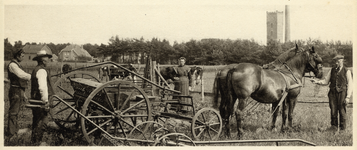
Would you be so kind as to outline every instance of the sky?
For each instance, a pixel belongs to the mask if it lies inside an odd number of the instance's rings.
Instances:
[[[129,2],[119,1],[105,1],[106,3],[95,1],[64,1],[58,2],[38,1],[22,2],[14,0],[5,0],[4,5],[4,38],[8,38],[11,43],[20,40],[24,43],[29,42],[53,43],[96,44],[107,44],[112,36],[117,36],[122,39],[131,38],[150,40],[153,38],[166,39],[172,44],[175,41],[180,43],[188,41],[192,39],[197,40],[208,38],[231,39],[253,39],[259,43],[266,44],[266,12],[280,11],[284,11],[286,3],[290,5],[290,24],[291,40],[305,39],[318,39],[323,41],[353,41],[353,37],[355,18],[354,2],[349,0],[339,1],[324,1],[304,3],[288,3],[291,1],[273,1],[273,3],[260,3],[263,1],[245,2],[236,3],[232,1],[212,2],[201,1],[194,3],[185,3],[181,1],[170,1],[170,3],[158,0],[150,1]]]

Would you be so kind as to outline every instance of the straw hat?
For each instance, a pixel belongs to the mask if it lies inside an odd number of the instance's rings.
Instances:
[[[44,50],[41,50],[37,52],[37,56],[32,59],[35,61],[37,61],[39,58],[47,56],[47,57],[52,58],[52,55],[47,53],[47,51],[43,49]]]

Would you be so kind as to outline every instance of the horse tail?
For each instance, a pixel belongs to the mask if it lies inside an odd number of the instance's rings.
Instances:
[[[217,109],[219,108],[219,104],[218,104],[220,93],[220,89],[218,89],[222,86],[221,85],[219,78],[221,74],[220,70],[216,75],[215,80],[214,78],[213,91],[212,89],[214,97],[213,98],[213,107]]]
[[[232,69],[228,71],[226,79],[226,86],[227,84],[226,91],[226,95],[227,93],[226,97],[228,104],[226,105],[234,105],[234,103],[230,104],[232,101],[233,103],[233,98],[232,96],[234,95],[232,95],[234,91],[233,89],[232,80],[232,75],[235,69]]]

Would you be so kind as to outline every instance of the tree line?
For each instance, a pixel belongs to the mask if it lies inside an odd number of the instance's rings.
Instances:
[[[87,43],[83,45],[84,49],[95,58],[105,58],[110,57],[110,61],[133,63],[137,62],[137,59],[141,59],[141,62],[145,62],[146,56],[151,56],[152,60],[156,60],[159,64],[176,64],[179,57],[185,57],[188,65],[222,65],[236,63],[247,62],[262,65],[271,62],[278,56],[285,51],[293,48],[296,44],[304,49],[308,49],[314,46],[316,52],[322,57],[324,66],[330,66],[332,63],[332,58],[338,54],[341,54],[345,56],[346,66],[351,67],[353,59],[352,52],[352,42],[330,41],[323,42],[320,40],[312,39],[291,41],[283,43],[271,40],[267,42],[267,45],[261,45],[253,39],[238,39],[234,40],[228,39],[205,39],[197,40],[191,39],[190,41],[178,43],[176,41],[171,45],[169,41],[164,39],[154,38],[150,40],[144,40],[144,38],[136,39],[121,39],[117,36],[110,38],[108,44],[99,44],[101,45]],[[17,49],[21,48],[27,44],[38,44],[36,43],[26,43],[24,44],[20,41],[15,41],[14,45],[10,44],[7,38],[4,41],[5,60],[10,60],[12,57],[12,52]],[[40,44],[47,44],[51,49],[54,54],[58,55],[58,53],[70,43],[55,44],[53,43],[37,43]]]

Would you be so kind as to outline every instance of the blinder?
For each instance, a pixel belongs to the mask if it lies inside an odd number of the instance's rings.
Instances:
[[[322,65],[318,65],[322,63],[322,59],[317,53],[316,54],[314,50],[310,50],[312,51],[306,51],[307,53],[308,58],[309,62],[309,65],[306,67],[305,72],[308,72],[313,71],[316,76],[317,76],[318,72],[319,74],[321,69],[322,69]]]

